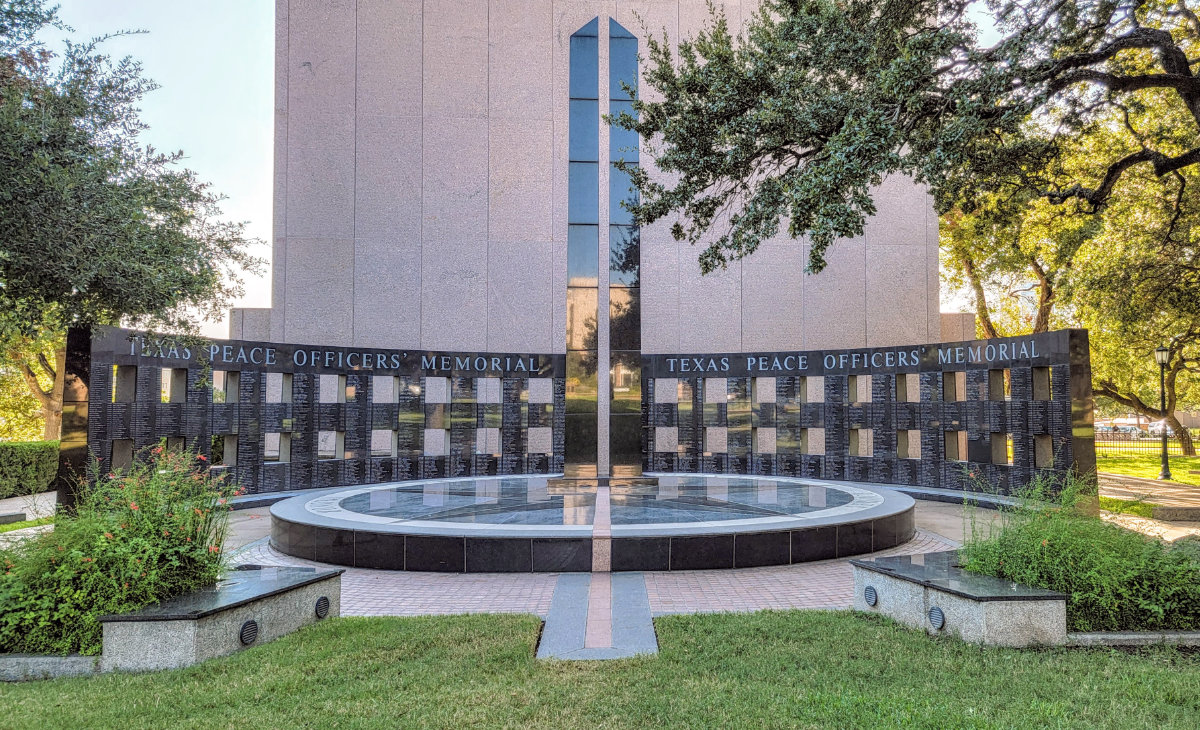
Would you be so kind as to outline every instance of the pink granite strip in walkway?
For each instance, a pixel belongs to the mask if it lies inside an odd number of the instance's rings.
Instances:
[[[611,570],[611,495],[609,486],[603,484],[597,487],[596,501],[593,520],[592,541],[593,555],[592,572],[607,572]]]
[[[612,646],[612,598],[611,573],[592,573],[590,583],[584,648],[606,648]]]

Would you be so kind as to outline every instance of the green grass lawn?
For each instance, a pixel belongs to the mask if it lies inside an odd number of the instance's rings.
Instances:
[[[1156,479],[1161,470],[1161,457],[1158,453],[1148,454],[1097,457],[1097,471]],[[1200,457],[1170,456],[1169,461],[1173,481],[1192,485],[1200,486],[1200,474],[1190,474],[1190,470],[1200,470]]]
[[[1101,495],[1099,498],[1099,503],[1100,509],[1113,512],[1135,515],[1148,518],[1153,518],[1153,505],[1144,502],[1114,498]]]
[[[48,524],[52,522],[53,517],[44,517],[36,519],[2,524],[0,524],[0,534],[26,528]]]
[[[475,616],[328,620],[277,642],[184,670],[0,686],[0,726],[7,728],[234,728],[238,730],[280,728],[518,727],[523,728],[725,727],[948,728],[966,727],[1195,728],[1200,714],[1200,655],[1159,648],[1131,655],[1109,650],[1022,651],[985,649],[952,640],[935,640],[880,618],[843,612],[793,611],[665,617],[656,621],[662,652],[656,656],[609,662],[541,662],[532,658],[540,622],[529,616]]]

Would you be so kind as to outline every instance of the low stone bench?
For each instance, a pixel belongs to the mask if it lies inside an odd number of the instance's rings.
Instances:
[[[224,580],[214,586],[127,614],[102,616],[102,652],[101,656],[0,654],[0,681],[19,681],[95,674],[110,671],[141,671],[180,668],[273,640],[323,618],[340,616],[340,569],[319,571],[313,568],[240,566]]]
[[[1066,595],[1053,591],[1025,586],[1001,579],[966,572],[957,566],[957,552],[946,552],[850,561],[853,567],[855,587],[854,609],[885,615],[911,627],[922,629],[931,634],[949,633],[971,643],[1012,647],[1065,644],[1067,640],[1066,621]]]
[[[147,607],[133,613],[100,617],[103,627],[103,647],[101,671],[140,671],[179,668],[236,652],[249,646],[266,643],[326,617],[340,615],[340,577],[344,570],[317,570],[309,568],[256,567],[239,569],[216,586]]]

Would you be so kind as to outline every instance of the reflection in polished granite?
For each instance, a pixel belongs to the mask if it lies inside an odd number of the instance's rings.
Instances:
[[[219,583],[158,603],[152,604],[127,614],[99,616],[99,622],[120,621],[160,621],[193,620],[307,585],[342,575],[343,570],[316,570],[312,568],[263,566],[256,569],[235,570]]]
[[[529,477],[502,477],[487,479],[467,479],[394,485],[353,495],[340,501],[340,507],[351,512],[401,521],[418,520],[456,523],[531,525],[592,525],[595,514],[597,488],[602,482],[596,479],[560,479]],[[853,495],[836,487],[811,485],[757,478],[686,476],[603,480],[611,494],[611,522],[615,525],[639,525],[721,521],[795,515],[843,506],[853,501]]]
[[[1055,591],[1028,586],[995,577],[967,572],[959,567],[958,551],[885,557],[872,560],[854,560],[852,564],[874,572],[882,573],[978,601],[1001,600],[1044,600],[1052,598],[1062,599],[1067,597]]]

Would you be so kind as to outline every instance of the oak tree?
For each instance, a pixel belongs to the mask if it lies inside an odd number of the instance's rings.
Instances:
[[[114,58],[102,52],[104,38],[82,43],[67,41],[60,52],[50,52],[38,35],[58,22],[55,10],[42,0],[0,0],[0,342],[9,353],[70,327],[115,323],[188,331],[202,318],[221,314],[240,290],[242,272],[255,269],[262,263],[249,254],[243,225],[220,218],[219,197],[192,172],[179,166],[182,152],[163,153],[139,140],[147,125],[139,118],[138,102],[156,86],[143,76],[141,65],[132,58]],[[45,353],[28,353],[39,368],[48,369]],[[51,409],[47,411],[47,436],[58,429]],[[61,362],[54,366],[61,380]]]
[[[1164,0],[766,0],[741,30],[735,32],[719,10],[699,34],[674,46],[663,33],[648,40],[645,79],[652,92],[635,103],[636,117],[624,113],[612,121],[640,133],[661,175],[627,166],[642,198],[633,209],[639,223],[670,219],[676,238],[705,246],[698,260],[706,273],[748,254],[781,231],[811,241],[808,269],[816,273],[825,266],[825,251],[838,239],[862,235],[865,219],[875,212],[874,191],[886,175],[904,174],[930,186],[938,212],[973,211],[988,198],[1020,202],[1037,199],[1082,216],[1098,214],[1134,171],[1144,171],[1162,180],[1200,163],[1200,81],[1193,72],[1200,59],[1200,24],[1193,1]],[[1068,165],[1063,155],[1090,127],[1143,108],[1151,100],[1180,123],[1132,127],[1082,167]],[[982,45],[973,19],[983,16],[1001,34],[997,43]]]

